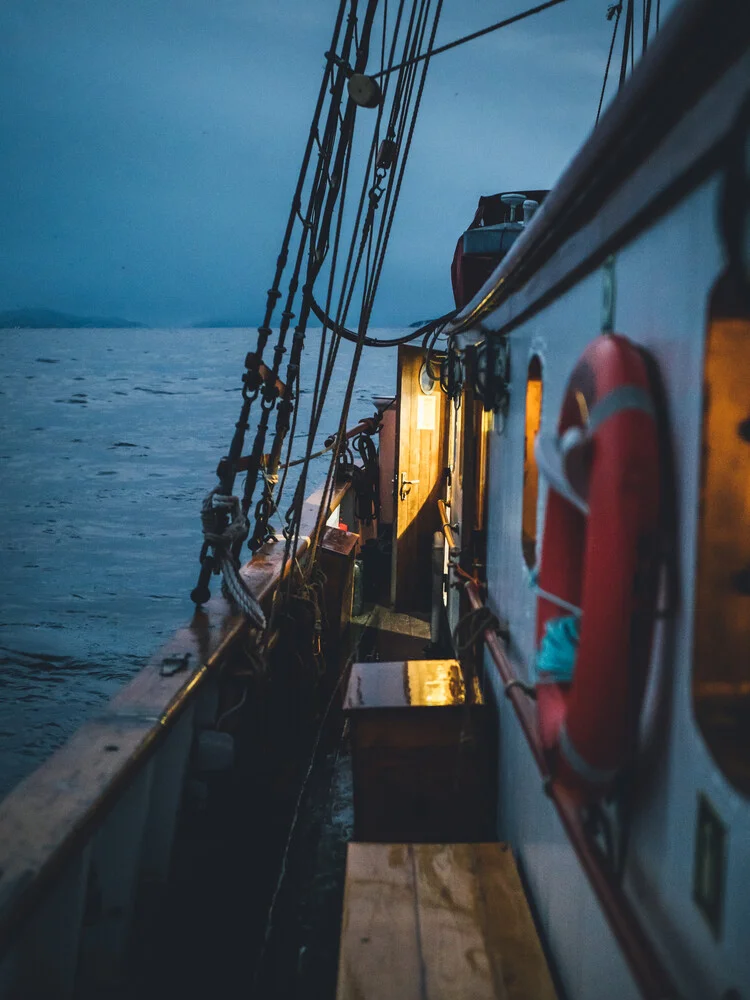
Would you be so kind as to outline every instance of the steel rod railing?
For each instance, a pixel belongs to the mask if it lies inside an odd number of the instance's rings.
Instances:
[[[677,1000],[679,994],[646,934],[622,888],[608,868],[606,860],[600,849],[584,829],[580,811],[580,802],[572,792],[553,779],[540,741],[534,703],[524,691],[521,681],[498,636],[490,623],[483,632],[482,638],[502,680],[506,694],[513,707],[524,735],[543,779],[543,788],[555,807],[567,836],[586,875],[645,1000]],[[472,609],[478,610],[485,607],[475,581],[467,580],[462,584]]]

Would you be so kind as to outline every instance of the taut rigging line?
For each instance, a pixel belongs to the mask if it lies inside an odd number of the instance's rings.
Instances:
[[[566,1],[567,0],[547,0],[547,2],[526,10],[487,27],[474,32],[436,48],[429,54],[430,59],[437,55],[445,52],[534,15]],[[401,63],[372,76],[376,79],[401,69],[406,63]],[[429,57],[425,52],[411,61],[414,63],[422,61]]]
[[[348,99],[343,120],[338,119],[345,81],[348,75],[344,67],[339,65],[332,93],[320,157],[296,258],[274,353],[274,360],[271,378],[264,382],[260,417],[245,485],[242,507],[245,513],[249,512],[263,457],[266,433],[271,412],[279,399],[275,437],[271,452],[270,475],[275,476],[280,454],[280,445],[288,429],[292,392],[296,384],[309,311],[309,292],[321,268],[327,251],[331,218],[338,197],[345,156],[353,135],[356,107],[352,100]],[[295,329],[284,388],[280,394],[277,386],[278,375],[285,350],[285,339],[294,314],[292,310],[306,249],[308,252],[308,264],[300,313]],[[360,44],[355,61],[355,72],[361,73],[366,64],[371,26],[378,0],[368,0]],[[267,523],[272,511],[267,487],[256,511],[256,528],[249,544],[254,551],[265,539],[265,529],[261,533],[257,527],[259,520]],[[356,19],[351,12],[347,28],[347,42],[350,47]],[[340,126],[337,145],[336,134],[340,121]]]
[[[340,0],[326,63],[292,202],[276,265],[273,283],[267,294],[267,303],[263,322],[259,328],[256,350],[248,353],[245,362],[246,370],[242,378],[242,390],[243,402],[227,456],[220,462],[217,471],[221,495],[228,496],[232,494],[236,475],[236,464],[241,456],[252,404],[257,397],[263,381],[262,368],[262,355],[271,332],[270,324],[276,303],[281,296],[279,286],[287,260],[290,242],[299,211],[303,191],[313,150],[319,141],[319,123],[335,63],[334,55],[338,47],[342,24],[349,0]],[[209,579],[218,569],[213,546],[204,539],[200,555],[201,567],[197,584],[191,593],[191,599],[199,606],[210,599]],[[227,517],[219,514],[217,518],[217,530],[225,530],[229,523]],[[351,44],[351,32],[347,30],[342,50],[347,57]]]
[[[606,15],[608,20],[614,19],[614,24],[595,121],[595,128],[600,118],[612,60],[618,28],[624,5],[627,4],[625,24],[625,33],[622,52],[619,85],[620,90],[624,84],[627,72],[628,53],[630,53],[632,71],[635,43],[635,0],[621,0],[609,4]],[[652,0],[643,0],[642,13],[642,36],[641,40],[642,54],[646,52],[649,40],[653,4]],[[656,30],[658,33],[660,18],[660,0],[656,2]]]
[[[191,597],[199,605],[209,599],[208,580],[220,565],[214,540],[229,528],[224,502],[232,493],[253,403],[260,396],[261,412],[251,452],[242,463],[248,469],[242,505],[244,515],[250,510],[258,477],[263,477],[264,488],[255,510],[255,525],[250,544],[254,551],[268,538],[268,521],[275,510],[281,493],[274,499],[283,446],[291,416],[296,424],[297,408],[292,401],[299,384],[299,373],[307,323],[311,312],[324,323],[314,409],[301,482],[305,481],[312,445],[341,339],[356,340],[355,360],[342,419],[345,423],[355,374],[363,347],[382,343],[365,335],[379,281],[425,79],[422,74],[404,149],[399,149],[407,128],[417,64],[423,63],[425,72],[433,51],[444,51],[564,1],[553,0],[435,50],[434,42],[442,1],[438,2],[428,48],[421,50],[432,0],[414,0],[401,62],[393,61],[405,0],[400,0],[388,67],[384,66],[387,4],[384,0],[383,38],[380,73],[365,77],[372,26],[378,0],[368,0],[359,37],[357,30],[357,0],[341,0],[313,118],[263,320],[258,330],[257,350],[246,355],[242,407],[227,456],[219,463],[215,510],[205,516],[213,525],[201,549],[201,574]],[[379,107],[370,158],[375,167],[375,179],[368,190],[364,186],[335,320],[329,317],[336,259],[332,266],[325,312],[313,299],[313,288],[329,249],[329,233],[337,201],[340,209],[334,244],[338,248],[345,177],[349,169],[356,105]],[[273,311],[282,294],[279,288],[297,221],[301,230],[271,366],[263,364],[263,354],[270,336]],[[308,261],[285,382],[279,378],[305,253]],[[379,151],[378,138],[384,99],[375,80],[382,77],[385,91],[393,73],[397,77],[387,136]],[[346,329],[345,323],[365,251],[364,291],[357,333]],[[406,335],[383,343],[388,346],[433,334],[449,317],[442,317]],[[300,209],[315,147],[319,150],[304,217]],[[276,427],[270,456],[263,454],[271,411],[277,408]],[[359,81],[379,96],[376,101],[356,100],[352,85]],[[366,194],[369,200],[355,266],[352,260]],[[331,96],[322,137],[320,123],[327,91]],[[384,207],[376,239],[374,217],[384,194]],[[388,170],[399,160],[397,180],[387,182]],[[343,116],[340,108],[347,79],[350,93]],[[385,163],[379,162],[379,153],[390,142],[391,152]],[[242,540],[235,537],[231,555],[238,560]],[[326,332],[332,333],[324,364]],[[353,43],[356,51],[353,69],[349,61]],[[296,552],[298,524],[292,532]]]
[[[274,439],[266,467],[263,493],[256,506],[255,525],[249,544],[254,552],[266,540],[269,519],[275,509],[273,494],[284,439],[289,429],[289,419],[292,412],[292,395],[299,376],[299,368],[310,310],[310,298],[313,285],[322,267],[328,248],[331,221],[341,185],[329,181],[328,190],[315,248],[311,237],[307,273],[302,292],[302,301],[288,365],[286,382],[280,397]],[[330,176],[334,179],[342,177],[348,150],[352,140],[357,105],[350,97],[341,123],[339,140]],[[271,405],[262,412],[252,455],[258,459],[250,468],[246,479],[242,510],[249,510],[262,459],[266,428]],[[367,63],[371,30],[378,0],[368,0],[353,73],[362,73]],[[300,244],[296,269],[289,286],[289,296],[286,310],[282,315],[289,320],[304,248],[304,239]],[[338,94],[332,98],[331,113],[337,122],[340,98]],[[338,67],[342,90],[344,79],[349,76],[344,67]],[[276,349],[280,363],[283,348],[282,332],[280,328],[279,340],[282,346]],[[321,202],[326,185],[321,184]],[[356,22],[351,18],[352,29]]]
[[[308,571],[314,562],[333,488],[337,454],[345,432],[356,376],[384,259],[397,202],[412,141],[429,65],[429,55],[433,46],[442,7],[442,0],[438,0],[416,96],[412,107],[412,98],[417,60],[405,60],[404,70],[412,77],[406,79],[392,110],[389,128],[403,144],[397,176],[389,184],[385,211],[381,218],[375,263],[369,280],[365,282],[358,326],[358,338],[337,432],[337,446],[334,450],[323,492],[323,499],[310,545],[311,553],[308,560]],[[382,181],[376,163],[375,180],[370,191],[370,203],[348,292],[342,289],[346,310],[350,303],[367,236],[372,225],[379,198],[373,197]],[[303,491],[298,488],[292,510],[292,523],[288,532],[286,556],[291,547],[293,560],[297,544]],[[412,50],[421,48],[427,27],[430,0],[422,0],[418,21],[411,44]],[[356,233],[353,233],[349,253],[351,262],[356,242]],[[291,574],[286,588],[292,587]],[[345,316],[336,317],[343,323]],[[389,205],[391,191],[394,197]]]

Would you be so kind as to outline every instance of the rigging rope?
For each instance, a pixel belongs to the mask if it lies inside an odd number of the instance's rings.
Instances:
[[[247,354],[245,361],[246,370],[242,378],[242,406],[227,455],[220,464],[218,471],[220,493],[227,496],[233,493],[237,462],[241,456],[252,404],[258,395],[261,384],[262,355],[271,332],[270,323],[276,303],[281,296],[279,285],[286,265],[290,241],[301,202],[301,197],[307,176],[313,149],[318,141],[319,122],[335,63],[334,55],[338,47],[342,24],[349,0],[340,0],[330,45],[299,173],[297,183],[279,253],[272,285],[267,294],[267,304],[263,322],[259,328],[256,350]],[[200,555],[201,568],[197,584],[191,594],[191,599],[198,605],[205,603],[210,597],[208,583],[212,574],[220,569],[216,556],[216,548],[204,539]],[[218,514],[217,526],[223,529],[227,527],[226,512]],[[349,51],[345,42],[341,52]]]
[[[248,533],[248,522],[241,510],[239,499],[235,496],[228,496],[220,493],[218,487],[208,494],[203,503],[201,514],[204,539],[204,544],[212,545],[214,549],[214,556],[222,573],[225,587],[230,597],[241,612],[247,616],[255,627],[259,629],[265,628],[266,620],[262,609],[256,599],[244,585],[239,574],[239,565],[233,550],[236,542],[241,543]]]
[[[336,316],[336,326],[343,324],[353,293],[360,256],[353,273],[352,270],[356,238],[361,222],[368,189],[367,173],[361,191],[339,298]],[[323,410],[323,406],[332,374],[341,338],[334,335],[331,341],[323,377],[321,382],[321,365],[324,348],[322,344],[315,389],[316,404],[313,409],[308,438],[308,451],[311,448]],[[287,537],[295,557],[299,538],[299,513],[303,502],[307,476],[307,466],[305,466],[297,486],[294,501],[287,515],[288,526]],[[368,172],[376,157],[378,149],[377,138],[388,89],[388,80],[386,80],[382,102],[379,109],[368,161]],[[400,0],[398,12],[392,36],[390,59],[392,63],[403,16],[404,0]],[[327,307],[329,313],[332,293],[332,280],[329,284]],[[413,28],[414,7],[407,31],[407,39]],[[339,230],[337,229],[336,254],[338,251],[338,240]],[[325,323],[324,330],[331,323]]]
[[[652,0],[644,0],[645,10],[644,8],[643,47],[644,54],[649,43],[650,35],[650,28],[653,5]],[[660,8],[660,0],[657,0],[656,6],[655,33],[659,32]]]
[[[443,2],[438,0],[425,48],[433,0],[412,0],[400,63],[394,57],[401,34],[406,0],[399,0],[386,66],[386,42],[389,29],[388,6],[384,0],[379,72],[369,78],[383,80],[368,163],[373,179],[363,184],[335,315],[332,309],[345,194],[351,157],[356,105],[350,94],[344,113],[340,112],[346,80],[364,75],[378,0],[368,0],[362,24],[357,23],[357,0],[341,0],[296,187],[255,351],[247,354],[242,389],[243,403],[227,457],[219,464],[219,486],[210,496],[212,527],[204,536],[199,581],[191,596],[199,604],[208,600],[208,579],[225,564],[236,570],[242,538],[228,510],[253,403],[259,396],[261,410],[250,455],[242,461],[247,473],[240,509],[244,518],[251,508],[258,479],[263,481],[263,491],[254,508],[255,524],[249,545],[255,550],[269,535],[269,519],[277,511],[289,467],[302,464],[302,475],[287,517],[285,560],[291,555],[295,565],[301,509],[309,462],[329,450],[333,452],[320,513],[312,541],[313,553],[319,541],[326,507],[332,492],[338,445],[314,452],[314,442],[342,339],[355,342],[355,355],[336,442],[341,443],[362,351],[365,346],[394,346],[423,337],[434,345],[450,313],[397,338],[379,339],[366,336],[385,258],[431,55],[447,50],[565,1],[552,0],[437,49],[434,42]],[[307,324],[311,311],[323,325],[305,459],[291,460],[298,410],[300,367]],[[270,326],[275,307],[282,297],[280,286],[297,224],[300,231],[271,366],[263,365],[262,357],[272,331]],[[313,287],[329,254],[331,225],[338,205],[325,309],[313,297]],[[300,308],[283,383],[279,379],[305,256],[307,261]],[[356,286],[362,285],[362,300],[356,333],[345,326]],[[395,80],[385,139],[380,143],[380,127],[390,80]],[[275,431],[269,455],[263,454],[272,410],[276,410]],[[327,93],[331,93],[322,134],[321,125]],[[319,153],[310,183],[310,168],[316,147]],[[292,420],[285,462],[280,461]],[[308,184],[307,207],[302,214],[303,192]],[[238,575],[227,585],[233,590],[241,579]],[[356,55],[352,69],[349,59],[353,44]],[[418,64],[423,70],[417,86]]]
[[[499,635],[507,632],[507,625],[501,625],[498,619],[485,604],[477,608],[472,608],[459,619],[453,631],[453,644],[459,656],[471,652],[486,630],[490,629]]]
[[[339,168],[338,174],[330,169],[339,121],[339,110],[347,74],[340,64],[332,90],[325,130],[293,270],[274,352],[272,371],[262,388],[261,416],[256,433],[242,501],[243,510],[247,513],[251,506],[260,466],[271,412],[275,407],[279,394],[277,383],[283,357],[286,352],[285,342],[294,314],[293,307],[309,236],[309,258],[314,259],[320,251],[321,239],[327,239],[327,232],[318,233],[319,214],[323,208],[325,218],[332,198],[324,199],[331,176],[340,176],[339,153],[350,140],[353,129],[353,117],[349,110],[353,102],[347,103],[347,114],[341,124],[336,155],[336,164]],[[295,379],[294,360],[302,350],[296,346],[304,336],[304,298],[303,311],[295,330],[293,352],[290,358],[282,402],[288,401]],[[254,551],[263,541],[262,533],[257,528],[258,523],[269,516],[267,492],[263,494],[255,511],[256,527],[250,543]],[[350,16],[344,42],[344,54],[348,55],[353,36],[354,18]],[[286,405],[282,412],[285,419],[287,415]]]
[[[458,313],[457,308],[437,318],[404,335],[394,338],[378,338],[366,336],[364,340],[364,346],[375,347],[393,348],[430,334],[438,327],[442,327],[452,320]],[[357,343],[358,337],[357,333],[334,321],[319,305],[313,297],[311,304],[312,310],[318,319],[338,336],[352,343]]]
[[[369,161],[374,168],[374,178],[371,184],[365,179],[360,196],[356,223],[352,233],[336,318],[338,324],[343,325],[353,295],[383,189],[385,173],[377,161],[377,148],[373,140]],[[383,258],[377,260],[365,286],[358,328],[358,339],[336,439],[342,441],[357,371]],[[389,122],[389,136],[394,136],[399,146],[407,120],[406,112],[410,106],[415,69],[407,67],[397,85]],[[307,466],[303,466],[303,470],[289,515],[284,563],[291,558],[291,564],[297,566],[296,555]],[[413,5],[404,43],[405,56],[414,54],[425,36],[430,0],[422,0],[415,19],[417,4]],[[308,561],[308,567],[312,566],[333,490],[337,446],[329,468],[320,509],[311,540],[312,559]],[[396,182],[400,186],[413,132],[414,120],[421,98],[427,64],[425,63],[417,101],[412,108],[412,119]],[[319,420],[331,370],[326,364],[326,377],[321,388],[317,413],[313,414],[311,432]],[[329,363],[334,358],[341,338],[334,335],[329,352]],[[377,246],[384,250],[382,235],[388,221],[381,216],[381,227]],[[433,27],[430,45],[434,44],[434,34],[442,4],[441,0]],[[394,29],[391,62],[399,31]],[[287,579],[287,596],[291,591],[293,573]],[[398,117],[403,100],[406,99],[404,114]],[[364,221],[361,234],[359,230],[364,211]],[[403,0],[399,9],[399,23],[403,6]],[[364,207],[366,199],[368,203],[366,213]]]
[[[287,513],[287,528],[285,532],[287,540],[291,540],[296,560],[298,537],[298,512],[304,499],[309,462],[313,456],[312,449],[338,352],[341,337],[332,335],[326,357],[326,339],[328,324],[323,324],[313,396],[311,420],[308,431],[307,450],[301,475],[297,485],[293,502]],[[351,159],[351,148],[350,144],[345,165],[342,186],[342,196],[340,200],[326,299],[326,314],[330,311],[334,288],[349,170]],[[394,33],[394,43],[399,31],[405,0],[400,0]],[[363,207],[363,198],[360,198],[354,229],[358,229]],[[375,133],[377,137],[383,104],[379,107]],[[344,285],[348,279],[350,260],[344,278]],[[371,157],[376,147],[374,137],[370,153]],[[385,38],[386,7],[384,10],[384,24],[383,33]],[[284,558],[285,564],[289,554],[288,546]],[[340,301],[337,314],[340,318],[341,305]]]
[[[634,0],[627,0],[625,30],[620,71],[619,88],[623,86],[625,81],[627,70],[627,62],[629,51],[631,47],[631,37],[634,27]]]
[[[610,5],[607,11],[607,19],[610,20],[614,17],[615,22],[606,65],[602,87],[599,100],[595,123],[595,127],[598,125],[609,75],[610,66],[616,39],[619,23],[622,11],[622,2]]]
[[[489,26],[434,49],[428,57],[431,58],[471,41],[548,9],[567,0],[548,0],[546,2]],[[391,66],[388,70],[374,75],[375,79],[403,68],[408,63],[402,63],[395,66]],[[418,62],[428,58],[427,54],[423,54],[412,61]]]
[[[627,0],[625,27],[618,90],[622,88],[626,80],[628,53],[630,54],[631,72],[633,68],[635,45],[635,0]],[[625,0],[609,4],[607,9],[607,19],[615,21],[600,94],[595,123],[595,127],[599,124],[620,19]],[[649,42],[653,4],[653,0],[642,0],[642,11],[641,24],[642,36],[641,41],[642,55],[646,52]],[[656,1],[656,33],[659,29],[660,15],[660,0]]]
[[[430,57],[442,9],[442,0],[438,0],[426,52],[427,57],[423,62],[422,72],[414,103],[398,174],[395,181],[393,204],[389,217],[381,222],[381,226],[386,226],[381,247],[381,255],[369,289],[365,290],[358,332],[359,336],[342,410],[337,439],[341,442],[344,433],[358,367],[364,345],[364,340],[380,275],[397,202],[412,141],[430,62]],[[331,462],[323,495],[324,503],[319,513],[314,533],[311,540],[312,562],[320,540],[324,519],[321,514],[327,508],[333,489],[335,463]],[[428,12],[430,5],[429,0],[421,5],[420,15],[424,15],[419,36],[421,45],[426,29]],[[402,119],[403,128],[407,128],[405,115]],[[368,218],[371,222],[372,213],[368,213]]]
[[[339,182],[330,184],[324,208],[322,204],[323,187],[321,190],[321,205],[323,212],[315,250],[311,239],[307,273],[299,317],[295,332],[287,372],[286,386],[280,400],[276,423],[276,429],[268,463],[269,471],[274,475],[278,469],[283,441],[289,428],[289,418],[292,412],[292,388],[299,375],[299,367],[310,309],[310,298],[313,284],[321,268],[328,249],[330,226],[339,191]],[[357,106],[350,96],[340,127],[340,137],[330,178],[341,178],[353,132]],[[255,526],[249,544],[254,552],[267,537],[267,525],[272,503],[272,491],[266,488],[258,502],[255,513]],[[362,73],[365,67],[369,50],[370,35],[378,0],[368,0],[361,36],[360,45],[355,62],[354,73]],[[255,483],[255,470],[250,468],[246,482],[244,509],[248,509]],[[302,240],[297,269],[293,278],[294,288],[290,282],[290,295],[286,315],[291,316],[291,302],[301,264]],[[343,80],[349,75],[344,67],[339,67],[339,78],[343,90]],[[265,438],[267,414],[265,423],[258,433],[261,437],[260,452]],[[278,337],[283,349],[282,330]]]

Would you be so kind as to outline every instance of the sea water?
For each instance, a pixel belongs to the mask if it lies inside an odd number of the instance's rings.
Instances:
[[[78,329],[74,330],[0,330],[4,358],[0,390],[0,797],[32,770],[141,667],[174,630],[189,620],[193,608],[188,596],[196,581],[201,537],[199,512],[202,499],[216,483],[216,461],[226,453],[239,413],[244,355],[254,346],[254,331],[233,329]],[[349,425],[373,413],[372,395],[394,395],[396,379],[395,350],[366,350],[353,397]],[[336,429],[352,361],[353,345],[342,344],[315,447]],[[304,453],[320,330],[308,334],[293,458]],[[320,459],[312,465],[307,494],[323,482],[328,460]],[[254,408],[247,451],[259,411]],[[373,335],[392,336],[404,331],[373,331]]]

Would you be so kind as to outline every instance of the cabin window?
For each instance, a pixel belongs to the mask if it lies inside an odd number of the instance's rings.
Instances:
[[[693,655],[693,695],[696,720],[713,758],[729,781],[744,794],[750,795],[750,396],[747,389],[750,384],[750,316],[733,307],[722,279],[713,293],[705,356],[701,471]]]
[[[535,354],[529,363],[526,390],[523,494],[523,507],[521,537],[523,554],[527,565],[532,568],[536,562],[538,487],[538,471],[534,448],[536,438],[540,428],[542,407],[542,372],[540,359]]]

